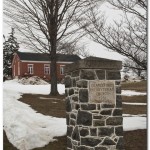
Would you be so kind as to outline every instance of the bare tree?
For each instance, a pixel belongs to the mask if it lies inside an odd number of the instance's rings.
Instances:
[[[123,62],[124,72],[128,72],[128,71],[132,70],[132,72],[133,72],[139,77],[141,77],[142,73],[145,72],[145,69],[144,69],[136,63],[133,61],[129,59],[125,59]]]
[[[57,89],[57,76],[56,63],[57,59],[56,55],[57,47],[59,42],[62,42],[68,39],[77,39],[80,35],[78,28],[76,27],[72,21],[75,15],[79,17],[85,11],[87,11],[89,6],[94,5],[95,0],[91,2],[92,1],[80,0],[5,0],[4,3],[4,13],[8,18],[9,16],[9,21],[7,18],[7,23],[8,23],[19,31],[24,38],[23,40],[26,45],[31,46],[35,49],[41,52],[48,53],[51,63],[51,95],[56,95],[58,94]],[[72,37],[72,36],[75,32],[77,36]],[[84,10],[83,12],[83,8],[84,6]]]
[[[76,21],[80,27],[82,27],[86,34],[94,41],[100,44],[109,49],[117,52],[125,56],[136,63],[137,65],[135,66],[140,66],[141,69],[147,70],[147,15],[146,17],[147,9],[147,1],[145,0],[109,0],[108,2],[112,5],[114,9],[122,10],[123,14],[123,19],[119,20],[119,19],[114,21],[114,24],[110,23],[108,24],[106,19],[104,15],[100,15],[99,11],[100,9],[99,7],[90,9],[90,13],[87,13],[83,19],[82,20],[77,18]]]
[[[70,42],[60,43],[58,44],[58,48],[57,52],[63,54],[69,54],[73,55],[75,54],[79,56],[84,58],[85,57],[89,57],[90,55],[89,51],[88,51],[85,43],[80,44],[77,40],[76,42],[74,41]]]

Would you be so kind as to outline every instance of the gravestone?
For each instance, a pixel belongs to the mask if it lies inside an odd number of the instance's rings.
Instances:
[[[66,106],[67,130],[67,150],[123,150],[123,129],[122,122],[123,124],[122,111],[121,91],[120,80],[121,82],[120,70],[122,67],[122,62],[118,61],[99,58],[93,57],[88,58],[84,59],[72,64],[67,65],[65,69],[66,74],[65,79]]]

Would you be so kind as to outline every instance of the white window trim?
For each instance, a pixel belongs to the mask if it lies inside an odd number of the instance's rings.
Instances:
[[[60,75],[64,75],[64,69],[65,65],[60,65]],[[63,73],[61,73],[61,68],[63,68]]]
[[[50,64],[44,64],[44,75],[50,75]],[[45,67],[48,67],[49,65],[49,73],[45,73]]]
[[[34,74],[34,64],[28,64],[28,73],[30,74]],[[33,69],[32,68],[32,73],[29,72],[29,65],[31,65]]]

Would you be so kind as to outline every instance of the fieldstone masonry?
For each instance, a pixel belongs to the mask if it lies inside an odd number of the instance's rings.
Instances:
[[[122,122],[123,124],[122,111],[121,91],[120,82],[120,70],[122,67],[122,63],[119,61],[110,60],[106,59],[90,57],[79,61],[73,64],[67,65],[65,69],[66,73],[65,80],[66,103],[67,133],[67,150],[123,150],[123,131]]]

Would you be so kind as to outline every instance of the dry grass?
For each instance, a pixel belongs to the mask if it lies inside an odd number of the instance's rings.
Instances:
[[[135,115],[140,114],[147,114],[147,106],[145,105],[131,105],[123,104],[123,113],[126,114],[131,114]],[[147,96],[122,96],[122,100],[123,102],[134,103],[147,103]]]
[[[125,102],[138,103],[147,103],[147,96],[146,95],[142,96],[140,95],[138,96],[122,96],[122,101]]]
[[[147,130],[136,130],[134,131],[130,131],[124,132],[124,140],[125,150],[147,150]]]
[[[30,105],[33,109],[40,113],[44,114],[45,115],[53,116],[61,118],[61,117],[65,118],[66,117],[65,104],[65,96],[63,95],[52,97],[48,95],[38,95],[24,94],[19,100],[25,103]]]
[[[133,105],[127,105],[123,104],[123,114],[130,114],[134,115],[143,114],[147,114],[147,106],[143,105],[135,105],[137,106]]]
[[[122,82],[122,85],[121,83],[122,90],[133,90],[141,92],[146,92],[147,90],[147,81],[142,81],[138,82]]]
[[[135,114],[133,115],[142,114],[147,114],[147,106],[145,105],[129,105],[123,104],[123,113],[126,114]],[[121,86],[122,84],[122,89],[125,90],[134,90],[142,92],[146,92],[147,86],[146,88],[147,83],[146,81],[143,81],[139,82],[134,82],[122,83]],[[141,96],[143,95],[139,95],[137,96],[122,96],[122,100],[123,102],[136,103],[147,103],[147,95]]]

